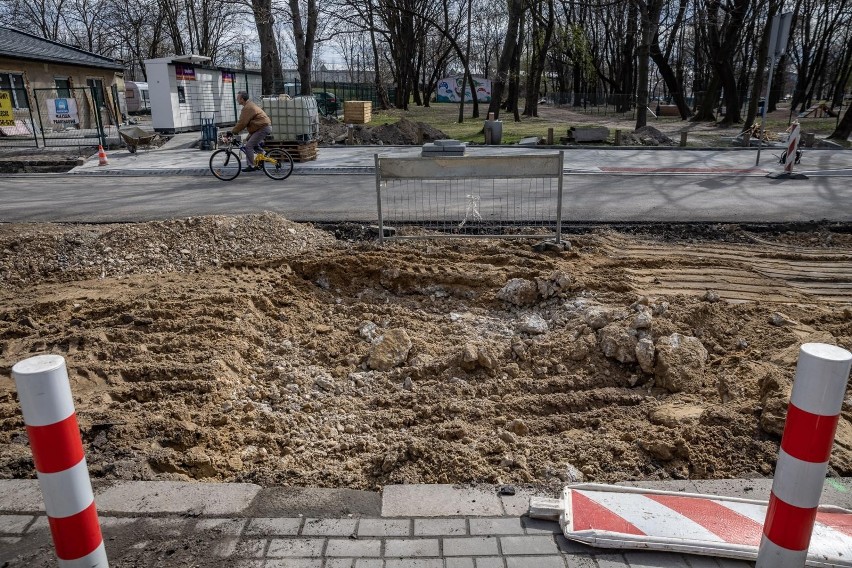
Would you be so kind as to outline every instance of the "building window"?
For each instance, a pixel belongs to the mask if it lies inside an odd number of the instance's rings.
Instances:
[[[57,98],[71,98],[71,86],[69,78],[55,78],[55,86],[57,93]]]
[[[87,79],[87,86],[94,91],[94,95],[97,107],[98,108],[102,108],[105,106],[105,102],[103,82],[101,79]]]
[[[10,73],[0,73],[0,90],[10,91],[14,109],[22,109],[29,108],[29,102],[24,83],[23,75]]]

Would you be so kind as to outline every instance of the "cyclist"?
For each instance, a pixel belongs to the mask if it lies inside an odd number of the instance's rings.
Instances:
[[[237,93],[237,102],[243,107],[238,122],[230,132],[235,135],[247,128],[249,135],[245,144],[245,151],[247,158],[247,166],[241,170],[247,172],[255,171],[254,165],[254,156],[259,144],[272,132],[270,118],[258,105],[251,101],[246,91],[241,91]]]

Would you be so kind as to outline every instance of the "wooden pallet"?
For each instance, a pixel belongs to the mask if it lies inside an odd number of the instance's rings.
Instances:
[[[269,150],[274,149],[285,149],[292,157],[294,162],[300,163],[315,160],[317,159],[318,150],[317,141],[306,142],[284,141],[271,140],[264,142],[264,147]]]

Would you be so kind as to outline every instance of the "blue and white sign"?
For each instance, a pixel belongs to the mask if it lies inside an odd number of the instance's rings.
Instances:
[[[58,98],[54,99],[46,99],[49,121],[55,124],[78,124],[79,120],[76,100],[72,98]]]

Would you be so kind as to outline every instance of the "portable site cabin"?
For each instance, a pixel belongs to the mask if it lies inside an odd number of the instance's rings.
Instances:
[[[147,82],[141,82],[125,81],[125,96],[127,112],[133,113],[150,112],[150,107],[149,89]]]
[[[259,71],[235,70],[210,66],[210,57],[194,55],[145,60],[153,127],[157,132],[172,133],[201,129],[202,124],[212,120],[216,125],[232,124],[236,121],[241,108],[236,104],[236,92],[247,91],[253,100],[259,101],[261,93],[261,76]]]

